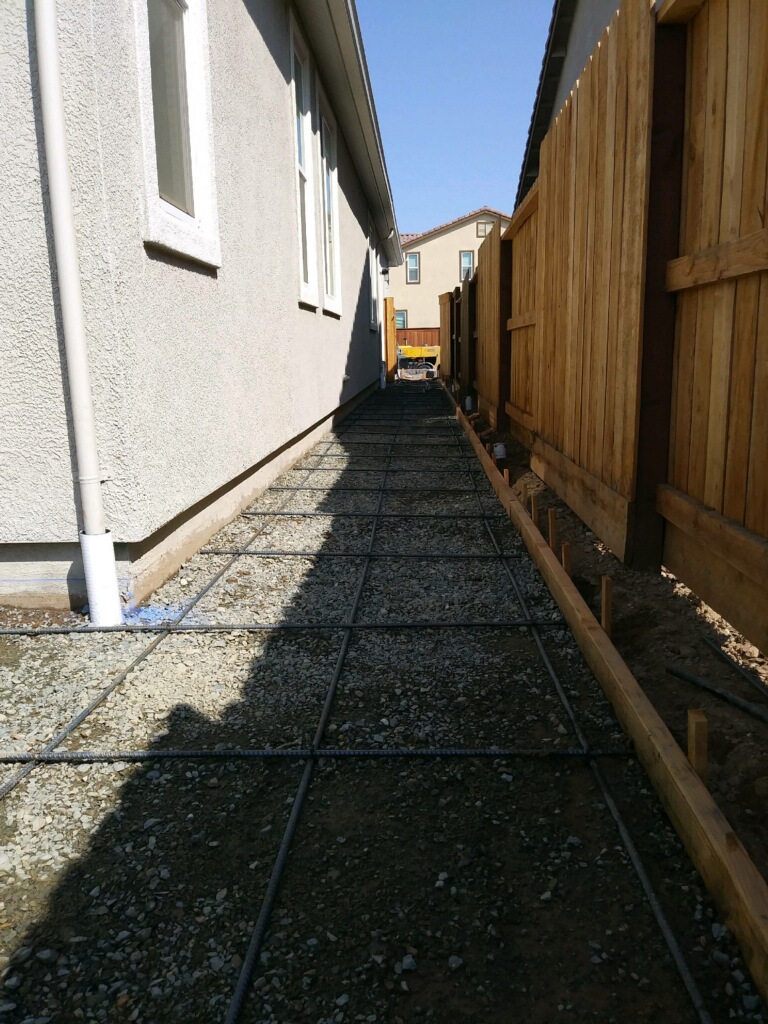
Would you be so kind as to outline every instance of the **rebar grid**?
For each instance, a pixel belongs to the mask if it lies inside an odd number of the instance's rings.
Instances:
[[[311,552],[311,557],[361,558],[363,562],[348,621],[330,624],[254,624],[200,626],[182,621],[238,560],[249,555],[306,557],[302,552],[249,551],[250,546],[267,528],[262,524],[243,548],[205,551],[231,556],[225,566],[217,571],[169,625],[121,628],[125,631],[159,634],[125,669],[38,754],[0,755],[0,763],[23,763],[23,769],[0,788],[0,800],[40,764],[93,763],[114,760],[136,763],[153,760],[185,759],[214,760],[257,760],[286,759],[306,761],[225,1022],[237,1023],[266,932],[288,856],[317,762],[325,759],[446,758],[523,758],[533,760],[564,759],[587,764],[593,772],[701,1023],[711,1024],[711,1020],[597,762],[605,758],[631,758],[627,751],[592,750],[544,647],[541,630],[566,628],[562,620],[536,621],[531,617],[523,592],[509,563],[513,556],[503,553],[490,523],[507,517],[484,509],[472,464],[473,452],[461,444],[464,434],[452,429],[452,443],[429,445],[436,450],[432,455],[411,455],[407,457],[433,461],[438,451],[449,451],[464,460],[472,488],[460,492],[474,495],[481,513],[475,515],[381,513],[385,493],[412,494],[411,489],[386,489],[388,477],[397,446],[411,446],[416,442],[396,440],[404,422],[422,421],[426,409],[413,413],[413,405],[431,406],[429,413],[445,415],[445,399],[437,386],[427,385],[418,389],[430,398],[418,399],[410,395],[387,400],[400,414],[389,442],[344,441],[348,444],[387,446],[387,454],[362,456],[385,461],[381,487],[370,489],[379,495],[376,513],[322,513],[250,512],[244,514],[267,517],[344,517],[373,519],[366,552]],[[572,725],[579,746],[552,751],[494,747],[472,748],[323,748],[322,743],[354,630],[361,629],[507,629],[520,627],[531,631],[539,653]],[[343,632],[343,638],[311,748],[195,751],[162,750],[111,752],[78,751],[56,752],[56,748],[173,632],[225,632],[315,629]],[[475,519],[483,522],[494,553],[453,557],[463,560],[498,560],[511,584],[525,618],[499,622],[421,623],[355,623],[358,608],[372,560],[379,558],[398,558],[398,554],[372,551],[381,519]],[[336,457],[328,452],[362,417],[350,414],[346,429],[326,442],[326,452],[316,457],[305,478],[337,467],[322,467],[322,460]],[[1,635],[97,632],[90,628],[42,628],[34,630],[0,630]],[[430,554],[406,551],[404,558],[431,558]],[[275,491],[315,488],[271,488]],[[344,489],[331,485],[327,492]]]

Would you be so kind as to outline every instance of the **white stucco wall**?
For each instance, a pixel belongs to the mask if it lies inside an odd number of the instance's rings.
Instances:
[[[553,120],[562,108],[588,61],[606,27],[610,22],[620,5],[620,0],[583,0],[577,5],[568,41],[567,50],[553,107]]]
[[[406,262],[401,266],[390,269],[390,294],[394,298],[396,310],[407,310],[407,324],[410,329],[440,327],[438,295],[460,286],[460,251],[470,251],[474,252],[474,266],[477,267],[477,253],[484,239],[477,236],[476,221],[491,221],[492,217],[485,215],[459,224],[425,240],[409,243],[403,247]],[[410,251],[420,253],[421,277],[419,284],[406,284],[407,255]],[[508,221],[502,220],[502,227],[506,227]]]
[[[68,140],[91,372],[108,523],[119,543],[141,540],[328,414],[379,376],[380,338],[369,327],[367,204],[340,132],[339,143],[339,205],[343,311],[340,319],[298,307],[298,254],[291,103],[288,5],[281,0],[208,0],[209,47],[221,267],[215,275],[190,262],[146,250],[141,236],[144,189],[133,0],[59,3],[59,28]],[[41,185],[45,181],[30,5],[14,0],[0,9],[0,66],[5,112],[0,122],[0,264],[3,276],[0,323],[3,372],[0,376],[0,506],[0,544],[73,542],[78,530],[55,296],[51,283],[52,250]]]

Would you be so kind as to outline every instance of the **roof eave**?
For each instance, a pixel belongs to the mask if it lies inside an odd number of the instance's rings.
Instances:
[[[307,32],[326,91],[333,104],[334,112],[350,152],[367,199],[374,226],[389,265],[401,265],[403,257],[383,148],[354,0],[293,0]]]

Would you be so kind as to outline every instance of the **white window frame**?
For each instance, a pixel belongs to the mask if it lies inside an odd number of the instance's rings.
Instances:
[[[183,25],[191,173],[194,216],[188,215],[159,196],[153,108],[147,0],[133,0],[136,35],[139,103],[143,150],[144,204],[143,239],[146,243],[217,268],[221,266],[221,252],[216,195],[208,36],[207,0],[179,0],[184,12]]]
[[[375,242],[376,236],[372,221],[369,216],[368,227],[368,261],[370,292],[370,330],[378,330],[380,301],[379,288],[379,261]]]
[[[338,128],[325,95],[318,84],[318,129],[320,137],[320,167],[323,221],[323,309],[338,316],[342,315],[341,270],[340,239],[339,231],[338,178]],[[336,244],[333,251],[333,274],[335,285],[335,291],[332,295],[327,289],[329,256],[326,235],[326,164],[325,145],[323,140],[324,122],[332,133],[334,150],[333,156],[335,165],[332,170],[331,205],[331,216]]]
[[[471,279],[474,275],[475,263],[475,255],[474,250],[460,250],[460,282],[464,281],[466,275]],[[464,270],[462,257],[466,255],[471,255],[471,265],[469,269],[469,274],[465,275]]]
[[[315,140],[312,122],[312,69],[309,50],[291,15],[290,34],[291,56],[291,102],[294,148],[298,254],[299,280],[299,301],[316,309],[319,304],[317,264],[317,249],[315,199],[314,153]],[[295,84],[295,65],[297,58],[302,65],[303,101],[304,111],[301,128],[304,157],[304,166],[300,166],[296,122],[297,118]],[[301,210],[301,180],[303,176],[305,195],[305,216],[308,281],[303,280],[302,250],[303,244]]]
[[[420,251],[415,252],[410,252],[405,254],[406,285],[420,285],[421,268],[420,259]],[[409,257],[416,257],[416,272],[417,276],[415,280],[410,280],[409,273]]]

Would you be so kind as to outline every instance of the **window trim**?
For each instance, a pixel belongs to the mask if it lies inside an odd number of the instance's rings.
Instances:
[[[208,31],[207,0],[188,0],[178,5],[184,9],[183,30],[191,179],[194,215],[186,213],[161,198],[159,193],[153,105],[147,0],[133,0],[134,19],[136,31],[139,112],[143,153],[144,194],[142,234],[145,245],[160,248],[215,268],[221,267],[221,250],[215,181]]]
[[[342,312],[340,236],[338,169],[339,136],[337,123],[324,92],[318,81],[318,130],[320,138],[320,169],[323,221],[323,310],[341,317]],[[328,126],[332,134],[334,166],[332,167],[331,210],[332,225],[335,230],[335,245],[333,251],[333,271],[336,290],[333,295],[327,291],[328,271],[328,249],[326,233],[327,202],[326,181],[326,169],[327,159],[325,151],[324,125]]]
[[[459,257],[459,280],[461,284],[465,278],[463,271],[462,258],[465,255],[471,255],[472,259],[470,271],[468,277],[471,279],[474,274],[475,264],[475,255],[474,250],[460,250]]]
[[[313,119],[312,88],[313,69],[309,50],[292,14],[290,21],[291,99],[292,127],[295,173],[296,205],[298,256],[299,302],[315,308],[319,307],[317,245],[315,198],[314,148],[315,138]],[[297,118],[295,80],[295,63],[298,56],[304,73],[302,77],[304,108],[301,127],[304,156],[304,167],[300,166],[296,126]],[[305,214],[308,280],[304,280],[302,259],[303,239],[302,235],[300,178],[304,177]]]
[[[421,283],[420,278],[420,271],[421,267],[420,258],[420,251],[413,252],[409,252],[405,254],[405,276],[407,285],[418,285]],[[413,256],[417,257],[417,279],[414,281],[409,280],[408,265],[408,257]]]
[[[408,313],[407,309],[402,309],[400,310],[395,310],[395,326],[396,330],[408,330]],[[397,321],[398,314],[403,314],[404,320],[403,326],[402,328],[398,326]]]

